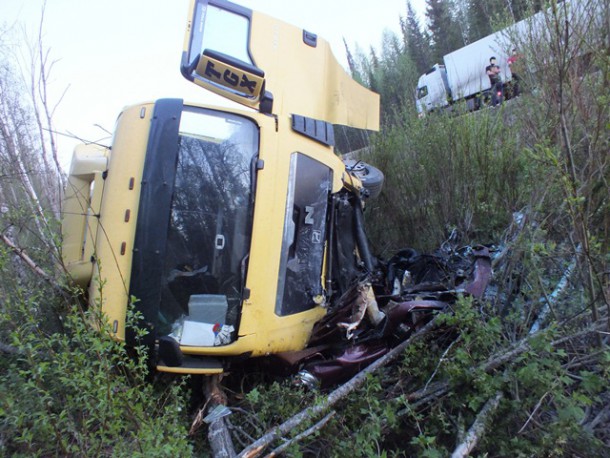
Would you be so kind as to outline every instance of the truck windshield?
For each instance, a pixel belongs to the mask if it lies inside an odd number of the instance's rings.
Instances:
[[[217,334],[220,328],[236,329],[243,292],[251,234],[253,179],[252,165],[258,151],[258,128],[251,120],[233,114],[186,107],[182,114],[179,131],[179,146],[163,277],[161,308],[161,315],[166,321],[166,332],[175,331],[177,323],[187,331],[187,324],[199,326],[196,337],[177,335],[183,345],[220,345],[230,341],[215,342],[200,331],[207,326]]]

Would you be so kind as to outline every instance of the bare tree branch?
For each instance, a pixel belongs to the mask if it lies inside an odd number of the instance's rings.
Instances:
[[[38,276],[51,285],[54,289],[63,294],[65,294],[63,287],[50,275],[46,272],[21,248],[16,245],[10,238],[3,234],[0,237],[3,242]]]
[[[503,396],[502,392],[498,391],[495,396],[487,401],[483,408],[479,413],[475,421],[469,430],[464,440],[454,451],[451,456],[453,458],[463,458],[469,456],[472,451],[476,446],[478,442],[484,433],[490,421],[491,417],[497,408]]]
[[[531,327],[529,333],[532,334],[536,332],[540,329],[543,322],[548,314],[548,311],[554,306],[558,299],[563,293],[567,287],[576,267],[576,259],[575,257],[566,269],[561,279],[549,297],[545,297],[544,306],[538,315],[536,320]],[[579,246],[577,249],[577,254],[581,251]]]
[[[251,458],[257,456],[277,438],[287,433],[299,425],[304,421],[314,418],[329,409],[339,401],[364,384],[368,375],[398,358],[408,346],[425,335],[437,326],[437,319],[435,318],[381,358],[377,360],[360,372],[347,382],[329,394],[323,401],[311,406],[292,417],[280,425],[273,428],[260,438],[240,452],[238,458]]]
[[[17,348],[13,346],[0,342],[0,352],[7,354],[19,354],[20,350]]]
[[[519,434],[524,431],[527,426],[530,422],[535,414],[542,404],[543,399],[550,393],[548,391],[544,393],[544,394],[539,400],[528,417],[528,418],[524,424],[517,433],[518,434]]]
[[[315,424],[293,438],[287,441],[283,444],[275,449],[267,455],[267,458],[272,458],[279,455],[292,445],[313,434],[325,426],[336,413],[337,412],[333,410]]]
[[[208,441],[212,450],[212,454],[214,458],[233,458],[236,454],[230,433],[224,417],[213,420],[209,425],[208,432]],[[217,375],[213,375],[206,378],[205,391],[209,413],[218,406],[226,405],[227,401],[226,397],[220,385],[221,376]]]

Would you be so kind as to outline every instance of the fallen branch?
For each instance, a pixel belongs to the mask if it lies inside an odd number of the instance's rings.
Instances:
[[[437,382],[421,389],[416,391],[409,394],[405,397],[407,401],[412,402],[417,401],[434,394],[446,392],[450,386],[448,382]]]
[[[0,342],[0,352],[8,354],[17,354],[21,352],[19,349],[13,346]]]
[[[503,396],[502,392],[498,391],[494,397],[488,400],[478,415],[475,421],[470,428],[464,440],[454,451],[451,456],[451,458],[461,458],[469,456],[472,451],[476,446],[485,431],[490,418],[497,408]]]
[[[272,451],[266,458],[272,458],[279,455],[290,446],[295,443],[311,435],[325,426],[336,413],[336,411],[332,411],[324,417],[319,421],[311,427],[296,436],[292,439],[287,441],[283,444]]]
[[[368,366],[347,382],[329,394],[325,400],[298,413],[280,425],[273,428],[259,439],[243,450],[238,456],[238,458],[252,458],[257,456],[276,439],[292,430],[306,420],[314,418],[320,414],[330,409],[333,405],[364,384],[367,376],[396,359],[412,343],[426,334],[438,324],[436,318],[414,333],[411,337],[392,349],[385,355]]]
[[[220,417],[210,422],[208,429],[208,441],[214,458],[233,458],[236,454],[230,433],[224,417]],[[226,405],[226,397],[220,386],[220,375],[207,376],[205,389],[208,402],[208,412],[212,412],[214,408],[220,405]]]
[[[596,416],[593,420],[585,424],[584,427],[590,431],[593,431],[600,423],[604,423],[610,419],[610,405],[606,405]]]
[[[230,458],[235,457],[235,452],[233,443],[224,418],[221,418],[214,421],[209,425],[208,434],[208,439],[212,452],[212,456],[215,458]]]
[[[65,294],[64,288],[51,276],[46,272],[31,258],[29,256],[23,249],[18,246],[8,237],[4,234],[2,234],[1,239],[10,249],[14,253],[38,276],[51,285],[55,289],[59,291],[60,293]]]
[[[541,406],[543,401],[545,398],[550,392],[546,391],[544,394],[538,401],[536,405],[534,407],[531,413],[528,417],[528,418],[524,424],[517,433],[517,435],[521,434],[522,433],[533,418],[535,414]]]
[[[397,417],[401,417],[413,411],[421,406],[440,398],[448,392],[450,388],[450,384],[447,382],[437,382],[429,386],[413,392],[405,396],[405,400],[409,402],[409,406],[396,412]]]
[[[529,333],[532,334],[540,330],[542,324],[546,318],[549,312],[553,307],[566,289],[569,283],[569,281],[576,268],[576,259],[575,257],[566,269],[562,277],[554,290],[549,297],[545,296],[541,301],[544,305],[537,318],[530,328]],[[577,254],[581,251],[578,247]]]
[[[29,257],[22,248],[18,247],[10,238],[3,234],[1,237],[4,243],[35,273],[46,281],[51,282],[52,278]]]
[[[424,391],[426,390],[438,371],[441,365],[445,360],[445,358],[447,354],[453,346],[455,344],[461,339],[461,335],[460,335],[447,347],[441,356],[435,369],[429,379],[426,383],[424,387]]]
[[[531,349],[530,340],[539,335],[543,330],[529,335],[514,345],[511,349],[500,354],[493,355],[479,368],[485,372],[489,372],[512,360],[523,353]],[[550,345],[554,347],[574,339],[590,334],[596,333],[601,330],[605,329],[607,323],[601,322],[595,323],[579,332],[556,340],[551,342]]]
[[[399,411],[395,414],[400,417],[407,414],[411,411],[436,400],[444,395],[452,388],[448,381],[442,381],[433,383],[426,387],[410,393],[406,396],[406,400],[411,403],[410,407]],[[482,371],[488,373],[508,363],[523,353],[531,349],[530,339],[534,337],[533,334],[526,337],[514,345],[513,348],[503,353],[494,355],[488,359],[485,363],[471,369],[472,374],[476,371]],[[554,347],[574,339],[597,332],[605,327],[605,322],[599,322],[575,334],[555,340],[550,345]]]

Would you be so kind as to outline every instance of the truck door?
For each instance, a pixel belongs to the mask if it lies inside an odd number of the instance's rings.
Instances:
[[[329,198],[332,187],[332,170],[326,165],[300,153],[294,153],[291,157],[289,183],[279,276],[275,313],[281,316],[302,312],[321,304],[324,298],[321,282],[326,234],[327,214]]]

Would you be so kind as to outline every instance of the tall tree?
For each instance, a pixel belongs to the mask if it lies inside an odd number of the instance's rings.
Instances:
[[[363,83],[361,74],[359,70],[358,66],[344,37],[343,40],[346,52],[346,56],[350,73],[353,79],[361,83]]]
[[[376,77],[377,72],[380,66],[380,62],[378,58],[375,50],[372,45],[370,48],[370,63],[368,67],[368,74],[369,88],[375,92],[379,92],[378,81]]]
[[[469,44],[471,41],[469,38],[469,32],[470,26],[468,18],[468,12],[469,0],[451,0],[452,10],[454,19],[456,22],[460,31],[460,33],[465,45]]]
[[[468,39],[470,42],[475,41],[494,32],[502,28],[506,25],[520,20],[532,13],[539,11],[541,7],[541,0],[465,0],[466,8],[466,17],[468,24]]]
[[[46,89],[52,65],[42,43],[42,25],[37,42],[30,47],[30,60],[20,67],[14,63],[19,61],[14,49],[2,40],[5,29],[0,28],[0,223],[0,252],[6,249],[14,255],[13,264],[15,275],[8,275],[18,281],[26,277],[23,273],[30,269],[46,281],[53,283],[51,276],[45,270],[53,271],[60,261],[57,235],[60,211],[60,200],[63,187],[63,177],[57,154],[57,147],[52,135],[51,117],[55,107],[51,106]]]
[[[426,15],[428,23],[428,28],[431,35],[432,43],[432,54],[435,61],[440,61],[444,55],[465,45],[465,43],[459,27],[452,14],[452,3],[448,0],[426,0]]]
[[[468,38],[470,42],[473,42],[492,33],[493,32],[491,22],[492,22],[493,10],[490,4],[487,0],[469,0],[467,6],[467,13],[469,26],[468,33]]]
[[[432,64],[430,61],[430,40],[428,35],[423,31],[416,13],[412,5],[411,0],[407,0],[407,14],[406,18],[400,18],[401,28],[405,47],[408,55],[415,65],[419,73],[425,72]]]
[[[515,21],[519,21],[541,10],[543,6],[544,2],[541,0],[510,0],[511,10],[514,16]]]

